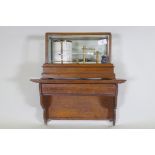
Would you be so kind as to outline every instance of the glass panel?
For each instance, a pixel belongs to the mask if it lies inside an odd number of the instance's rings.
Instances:
[[[64,64],[69,63],[81,64],[85,63],[87,64],[104,63],[108,63],[109,61],[109,36],[107,35],[49,35],[48,38],[48,56],[49,62],[54,63],[60,63]]]

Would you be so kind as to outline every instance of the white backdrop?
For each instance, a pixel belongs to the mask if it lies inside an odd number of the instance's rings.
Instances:
[[[127,80],[126,83],[119,86],[117,118],[117,124],[115,128],[155,128],[155,101],[154,97],[155,81],[155,74],[154,70],[155,62],[155,27],[0,27],[0,81],[0,128],[103,128],[101,121],[52,121],[48,127],[43,125],[42,113],[42,109],[39,102],[39,98],[38,85],[29,81],[30,78],[40,78],[42,70],[41,66],[44,62],[44,33],[49,32],[112,32],[113,37],[112,56],[112,62],[115,66],[116,78],[123,78]]]

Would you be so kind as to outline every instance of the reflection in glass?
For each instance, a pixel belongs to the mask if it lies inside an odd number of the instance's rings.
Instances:
[[[50,62],[53,63],[62,63],[60,64],[67,63],[73,63],[80,64],[85,63],[83,64],[96,63],[103,63],[103,58],[104,55],[104,59],[108,61],[104,61],[104,63],[108,63],[109,50],[108,46],[109,41],[108,40],[108,35],[50,35],[48,38],[49,42],[48,40],[48,52],[50,56]],[[107,59],[105,59],[106,56]]]

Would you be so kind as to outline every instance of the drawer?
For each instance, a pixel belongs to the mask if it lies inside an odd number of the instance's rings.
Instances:
[[[113,84],[42,84],[42,93],[45,94],[56,94],[73,95],[115,95],[116,91],[116,86]]]

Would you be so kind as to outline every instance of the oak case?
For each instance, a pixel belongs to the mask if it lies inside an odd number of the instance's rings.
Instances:
[[[115,77],[113,64],[111,64],[111,33],[102,33],[99,32],[95,33],[46,33],[45,38],[45,63],[43,66],[43,71],[41,79],[32,79],[31,81],[39,83],[40,99],[41,105],[43,109],[43,114],[45,125],[48,121],[53,119],[60,120],[64,119],[69,120],[108,120],[113,122],[113,125],[115,125],[116,117],[117,100],[118,88],[118,84],[126,81],[122,79],[116,79]],[[64,39],[68,36],[84,36],[86,35],[87,37],[92,36],[107,36],[107,44],[106,49],[109,49],[107,54],[109,62],[103,64],[96,61],[90,63],[61,63],[63,62],[54,64],[49,61],[49,36],[53,36],[63,36]]]

